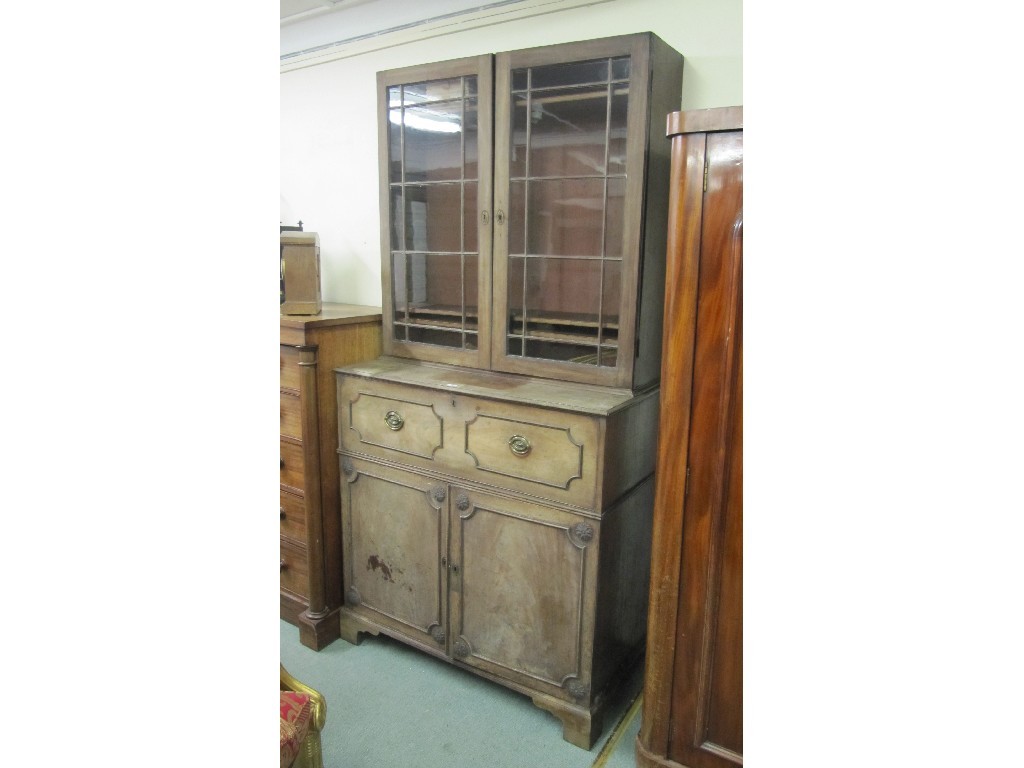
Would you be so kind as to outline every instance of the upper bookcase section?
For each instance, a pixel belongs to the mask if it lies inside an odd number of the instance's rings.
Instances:
[[[651,33],[646,33],[500,53],[378,73],[381,231],[385,354],[507,372],[638,390],[657,381],[660,362],[670,144],[664,138],[665,115],[680,108],[683,57]]]

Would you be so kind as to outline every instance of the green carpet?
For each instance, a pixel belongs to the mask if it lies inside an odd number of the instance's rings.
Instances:
[[[318,653],[299,644],[297,628],[281,620],[280,659],[289,673],[323,693],[327,703],[327,721],[322,737],[325,768],[587,768],[634,768],[634,741],[639,728],[639,707],[630,707],[641,687],[640,669],[635,671],[623,695],[611,703],[606,713],[603,732],[589,753],[562,740],[562,723],[521,695],[383,636],[365,636],[358,647],[338,639]],[[628,713],[632,719],[619,724]]]

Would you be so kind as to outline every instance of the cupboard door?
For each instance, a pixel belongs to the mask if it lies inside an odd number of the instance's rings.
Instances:
[[[593,580],[596,574],[598,522],[526,502],[453,487],[451,494],[450,594],[453,659],[580,704],[589,702],[592,646],[582,640],[593,633]]]
[[[447,529],[447,490],[445,485],[412,473],[353,460],[345,456],[342,460],[343,483],[342,506],[346,602],[353,611],[434,649],[446,649],[446,617],[443,596],[447,589],[447,575],[443,562]]]
[[[492,189],[492,59],[489,55],[378,73],[378,78],[382,256],[384,353],[432,361],[487,368],[490,356],[491,234],[490,212]]]
[[[648,84],[648,39],[643,36],[629,36],[499,54],[496,61],[495,108],[495,297],[492,366],[496,369],[608,385],[630,382],[636,310]]]

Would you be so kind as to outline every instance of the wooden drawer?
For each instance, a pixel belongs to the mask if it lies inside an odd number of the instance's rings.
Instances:
[[[448,391],[341,375],[339,379],[339,441],[342,451],[370,456],[495,487],[505,488],[591,510],[595,504],[598,485],[596,481],[603,421],[597,417]]]
[[[280,508],[281,512],[280,535],[303,544],[306,540],[306,514],[304,497],[281,489],[280,494]]]
[[[390,397],[358,392],[348,404],[352,435],[358,443],[383,449],[387,452],[412,455],[430,460],[443,444],[443,421],[434,406],[435,393],[424,391],[394,392]]]
[[[298,365],[299,355],[298,350],[294,347],[284,345],[280,345],[280,364],[280,386],[298,391],[300,388],[300,370]]]
[[[282,589],[304,598],[308,598],[308,562],[305,547],[282,538],[280,546],[280,585]]]
[[[524,418],[501,414],[508,409],[489,405],[480,408],[476,419],[465,424],[465,452],[470,455],[479,471],[541,484],[554,489],[568,489],[573,480],[579,479],[583,472],[584,446],[574,438],[573,426],[577,434],[585,432],[578,416],[553,412],[532,413]]]
[[[280,443],[280,455],[281,459],[280,478],[280,483],[300,490],[304,488],[304,458],[301,446],[282,439]]]
[[[299,395],[281,391],[280,396],[280,434],[298,439],[302,439],[301,416],[301,407]]]

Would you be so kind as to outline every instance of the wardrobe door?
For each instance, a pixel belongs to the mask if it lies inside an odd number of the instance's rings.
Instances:
[[[708,133],[706,149],[707,179],[701,235],[700,291],[698,302],[689,455],[690,476],[683,514],[680,606],[676,634],[679,639],[673,686],[673,719],[679,721],[670,738],[669,758],[692,768],[722,768],[742,764],[742,221],[742,136],[741,132]]]
[[[637,742],[637,764],[642,768],[730,768],[743,764],[742,621],[742,299],[743,174],[742,107],[670,113],[668,134],[672,139],[672,167],[659,442],[656,478],[652,564],[643,714]]]

